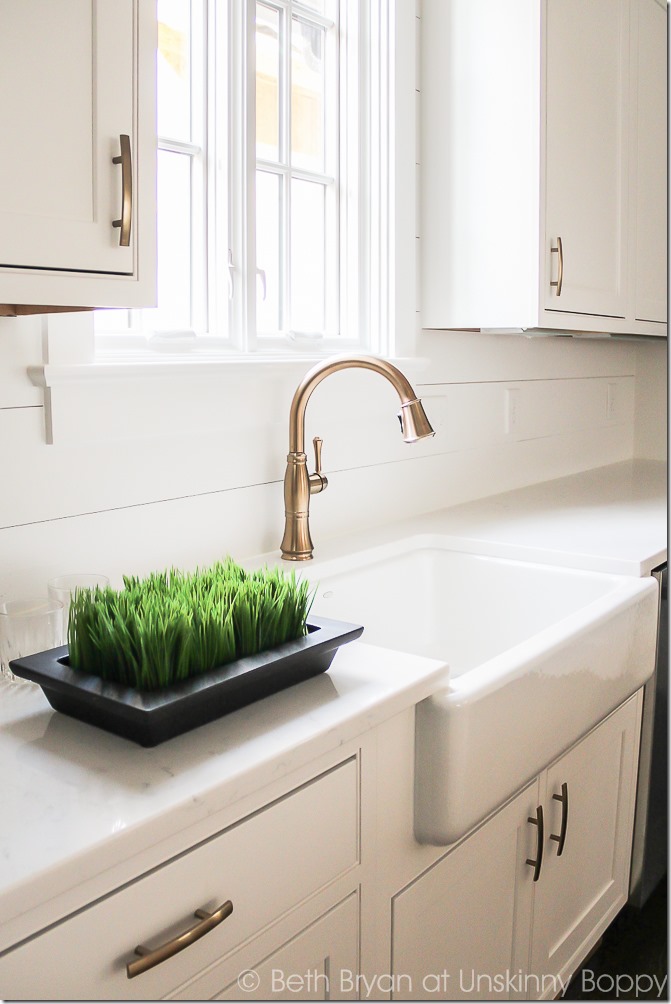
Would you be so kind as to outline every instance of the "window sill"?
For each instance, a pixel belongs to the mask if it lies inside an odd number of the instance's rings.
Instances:
[[[46,442],[50,444],[77,444],[190,435],[201,436],[205,430],[220,427],[230,432],[236,424],[263,427],[263,423],[276,420],[278,407],[286,408],[295,388],[311,366],[327,356],[307,355],[262,358],[209,356],[170,358],[97,359],[88,363],[60,363],[29,367],[28,373],[32,383],[44,390]],[[427,359],[403,358],[391,360],[415,383],[428,368]]]
[[[72,384],[136,380],[185,380],[206,378],[219,380],[228,376],[236,380],[247,377],[284,381],[293,377],[300,381],[307,369],[328,356],[314,353],[288,356],[267,356],[252,358],[245,356],[222,358],[221,354],[159,359],[154,356],[121,358],[115,353],[113,358],[99,356],[92,362],[83,363],[49,364],[28,367],[28,375],[34,385],[45,389]],[[396,358],[392,357],[387,360],[399,367],[412,381],[425,372],[429,363],[429,359],[408,357]]]

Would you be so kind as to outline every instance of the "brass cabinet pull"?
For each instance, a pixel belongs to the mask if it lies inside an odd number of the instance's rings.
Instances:
[[[555,253],[558,254],[558,271],[557,280],[550,282],[551,287],[556,287],[556,295],[560,296],[562,291],[563,279],[563,247],[561,237],[557,237],[557,247],[551,247],[551,253]]]
[[[120,138],[120,155],[112,159],[113,164],[122,164],[122,199],[121,218],[113,221],[113,228],[120,228],[119,246],[126,247],[130,245],[132,210],[132,165],[130,139],[128,135],[122,134]]]
[[[561,856],[563,852],[564,848],[567,830],[569,809],[568,794],[568,787],[567,783],[563,783],[561,789],[561,794],[553,794],[553,799],[562,803],[562,817],[560,831],[559,835],[551,834],[549,839],[558,842],[557,856]]]
[[[233,903],[229,900],[221,905],[215,912],[209,913],[201,909],[196,910],[195,915],[199,922],[175,938],[155,949],[149,949],[144,946],[140,945],[135,948],[135,954],[141,957],[127,964],[127,977],[131,979],[147,971],[183,950],[223,922],[233,911]]]
[[[528,822],[538,827],[537,846],[537,850],[536,859],[526,859],[526,863],[534,868],[533,882],[537,882],[540,876],[543,855],[544,833],[543,808],[540,804],[537,808],[535,817],[528,817]]]

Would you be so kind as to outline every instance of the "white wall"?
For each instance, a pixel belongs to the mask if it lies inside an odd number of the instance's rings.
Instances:
[[[668,366],[667,343],[665,339],[658,343],[644,342],[637,346],[636,363],[635,422],[635,456],[658,460],[667,460],[668,404],[667,396]]]
[[[193,378],[182,374],[60,382],[45,394],[29,380],[26,367],[68,360],[71,348],[86,338],[86,315],[61,315],[47,343],[41,318],[0,318],[0,593],[44,592],[47,577],[70,571],[100,571],[118,583],[122,573],[140,573],[172,564],[191,567],[229,553],[241,557],[278,548],[283,528],[282,488],[289,407],[294,388],[309,364],[296,362],[280,371],[213,366]],[[413,281],[421,243],[415,223],[416,110],[419,99],[416,83],[415,18],[412,5],[399,4],[398,53],[399,87],[395,96],[397,152],[393,170],[397,186],[390,313],[396,320],[397,353],[422,357],[426,364],[407,367],[438,435],[411,448],[401,442],[396,421],[397,401],[391,386],[373,374],[353,371],[332,376],[316,390],[307,412],[307,442],[317,433],[324,439],[324,464],[330,483],[328,491],[312,500],[311,524],[316,547],[329,536],[625,459],[666,454],[658,423],[665,393],[660,347],[630,343],[421,331]],[[53,426],[54,443],[47,443],[47,428]]]
[[[40,363],[43,350],[40,319],[0,319],[0,454],[3,458],[0,497],[0,593],[42,592],[46,578],[62,572],[96,570],[113,576],[175,564],[193,566],[229,553],[239,557],[278,548],[283,526],[282,487],[290,400],[302,367],[296,363],[285,376],[253,379],[217,369],[192,381],[163,378],[63,385],[54,401],[56,437],[52,446],[46,442],[42,392],[27,380],[26,366]],[[634,452],[637,348],[630,343],[579,342],[566,338],[533,339],[464,333],[428,333],[419,337],[419,353],[428,360],[423,370],[409,369],[438,433],[434,439],[411,447],[401,442],[395,416],[398,403],[392,387],[375,375],[361,371],[335,374],[316,389],[307,413],[307,436],[322,435],[329,490],[312,501],[312,527],[316,548],[325,537],[630,457]],[[513,390],[515,420],[511,428],[508,391]],[[606,413],[609,392],[615,411]]]

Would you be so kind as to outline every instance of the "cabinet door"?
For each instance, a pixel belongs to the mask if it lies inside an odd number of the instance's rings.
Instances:
[[[667,317],[667,136],[665,125],[667,120],[667,10],[655,0],[635,0],[632,10],[632,34],[635,40],[636,86],[634,117],[636,181],[635,202],[635,275],[634,310],[636,319],[665,322]]]
[[[111,224],[122,215],[122,165],[112,163],[120,153],[120,135],[129,135],[132,160],[137,151],[134,106],[134,40],[137,0],[0,0],[0,134],[3,153],[0,159],[0,267],[133,274],[135,227],[131,227],[129,246],[120,247],[120,230]]]
[[[515,954],[517,931],[527,933],[531,892],[529,885],[519,881],[519,857],[526,857],[528,842],[528,818],[537,807],[538,786],[535,782],[485,824],[395,897],[393,902],[392,947],[393,998],[403,1000],[489,1000],[510,998],[510,987],[505,975],[518,970],[518,959]]]
[[[245,968],[230,985],[213,999],[222,1000],[324,1000],[358,1000],[357,982],[358,964],[358,895],[354,893],[343,902],[335,907],[278,951],[250,968]]]
[[[547,0],[546,46],[545,227],[544,247],[541,251],[541,276],[545,276],[541,299],[547,309],[588,314],[624,317],[626,312],[628,176],[629,4],[624,0]],[[561,287],[549,285],[557,279],[563,256],[563,278]],[[561,239],[562,254],[554,250]]]
[[[545,846],[541,875],[535,886],[531,956],[531,971],[537,974],[557,976],[579,963],[627,899],[637,749],[638,695],[614,713],[547,771],[545,799]],[[565,843],[560,857],[560,842],[554,838],[561,836],[563,819],[565,824]],[[563,785],[568,804],[559,800]]]

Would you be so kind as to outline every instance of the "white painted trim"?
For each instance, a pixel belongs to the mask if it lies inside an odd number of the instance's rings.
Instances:
[[[389,350],[404,354],[414,350],[417,297],[417,268],[419,213],[419,172],[417,166],[418,93],[416,89],[419,70],[418,48],[419,24],[413,5],[395,2],[392,6],[394,23],[390,25],[389,48],[393,64],[390,70],[389,202],[390,234],[388,255],[390,336]]]
[[[205,378],[219,379],[227,374],[236,381],[247,376],[272,380],[289,378],[294,371],[299,380],[308,368],[326,357],[320,355],[282,356],[262,359],[245,356],[224,359],[219,355],[204,355],[196,359],[140,359],[105,361],[34,366],[28,367],[28,374],[32,383],[36,386],[48,388],[72,384],[148,379]],[[429,365],[429,360],[425,358],[392,358],[387,360],[398,367],[409,377],[425,373]]]
[[[271,408],[267,411],[259,404],[265,421],[286,420],[291,395],[309,368],[325,357],[310,355],[257,358],[247,355],[225,358],[219,355],[199,354],[197,358],[144,358],[97,360],[89,362],[67,360],[61,363],[29,366],[26,372],[33,385],[44,389],[45,440],[47,444],[70,442],[82,435],[82,429],[95,429],[102,439],[114,438],[131,439],[141,430],[146,434],[148,414],[154,409],[180,414],[179,425],[171,430],[174,435],[203,435],[209,428],[208,414],[203,397],[205,386],[213,413],[222,394],[235,395],[247,387],[247,401],[252,401],[261,382],[266,388],[276,386],[287,399],[285,409],[279,415]],[[238,404],[228,410],[227,430],[237,434],[249,427],[250,417],[248,410]],[[428,359],[393,360],[411,380],[428,368]],[[166,435],[166,426],[149,421],[155,435]]]

